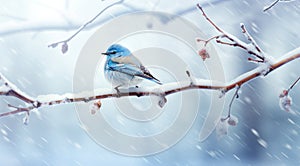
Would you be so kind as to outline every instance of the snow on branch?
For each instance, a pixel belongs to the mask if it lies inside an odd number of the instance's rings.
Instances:
[[[231,115],[231,110],[234,99],[238,97],[238,91],[243,83],[247,82],[261,75],[266,76],[268,73],[294,59],[299,58],[300,47],[286,54],[275,62],[271,56],[267,56],[262,50],[251,35],[248,32],[244,24],[242,22],[240,25],[242,32],[249,43],[245,43],[240,40],[235,36],[228,33],[216,25],[206,14],[201,6],[197,4],[198,9],[199,9],[204,17],[216,30],[219,34],[210,38],[206,40],[202,39],[197,39],[197,42],[204,42],[204,48],[208,42],[214,40],[218,43],[235,47],[239,47],[247,51],[251,55],[252,55],[256,58],[254,59],[249,56],[248,61],[255,62],[260,65],[255,69],[240,76],[233,80],[228,84],[223,92],[227,92],[227,89],[231,89],[237,87],[236,91],[229,105],[228,115],[224,118],[220,119],[216,127],[216,132],[219,137],[227,134],[229,125],[236,126],[238,119],[234,116]],[[292,103],[292,99],[289,95],[289,91],[297,84],[300,79],[300,76],[287,90],[283,90],[279,97],[279,104],[281,109],[291,113],[296,114],[291,108]],[[199,55],[205,60],[206,56],[205,48],[199,51]],[[270,8],[275,5],[278,1],[272,4]]]
[[[124,89],[120,89],[120,93],[116,93],[109,89],[98,89],[94,91],[75,94],[70,93],[62,95],[42,95],[35,98],[30,97],[23,92],[18,89],[15,85],[10,82],[2,75],[1,76],[2,85],[0,87],[0,95],[4,96],[8,96],[17,98],[25,103],[25,106],[19,107],[8,105],[12,111],[8,112],[1,113],[0,117],[21,113],[27,113],[24,119],[28,119],[29,113],[34,110],[39,109],[43,107],[82,102],[86,103],[96,101],[94,104],[99,109],[101,105],[100,99],[113,98],[119,97],[134,96],[140,97],[153,95],[159,97],[166,102],[165,97],[172,94],[191,89],[202,89],[219,90],[223,93],[242,85],[247,82],[257,77],[262,76],[265,70],[267,70],[270,72],[300,57],[300,47],[286,54],[281,58],[268,66],[266,64],[267,69],[260,66],[250,71],[245,73],[233,80],[227,83],[222,83],[217,81],[207,80],[200,79],[192,77],[189,72],[187,72],[189,77],[188,81],[170,83],[149,87],[144,87]]]
[[[263,10],[265,12],[274,7],[277,3],[282,2],[291,2],[296,0],[276,0],[271,3],[271,4],[264,7]]]
[[[255,41],[250,35],[246,29],[244,24],[242,23],[240,24],[242,31],[246,38],[250,43],[246,43],[242,41],[233,35],[225,31],[216,25],[206,14],[200,4],[197,4],[197,6],[202,13],[202,14],[205,18],[216,30],[219,34],[210,38],[206,40],[202,39],[197,39],[198,42],[204,42],[204,46],[206,46],[210,41],[214,40],[218,43],[235,47],[239,47],[245,50],[250,54],[256,57],[256,59],[248,58],[249,61],[260,62],[266,62],[270,60],[271,58],[265,55],[261,48],[259,47]]]
[[[25,102],[25,103],[29,103],[29,104],[33,103],[33,98],[32,98],[17,88],[17,86],[16,86],[9,81],[0,73],[0,82],[3,84],[0,87],[0,95],[3,96],[9,96],[17,98]]]

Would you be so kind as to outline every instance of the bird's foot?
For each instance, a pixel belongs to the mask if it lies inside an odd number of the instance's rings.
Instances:
[[[118,90],[119,86],[118,86],[113,89],[115,89],[117,93],[116,96],[117,98],[121,97],[121,93],[119,89]]]

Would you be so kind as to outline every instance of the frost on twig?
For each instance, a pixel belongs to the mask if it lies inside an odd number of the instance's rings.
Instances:
[[[263,10],[265,13],[267,11],[276,5],[277,3],[282,2],[291,2],[296,0],[276,0],[274,1],[270,4],[264,7]]]
[[[292,103],[292,99],[289,95],[287,90],[283,90],[283,91],[279,96],[280,100],[279,98],[279,103],[281,110],[283,110],[287,112],[292,112],[291,107]]]
[[[157,88],[153,90],[153,92],[152,99],[157,103],[160,108],[163,108],[167,102],[167,100],[165,96],[166,96],[165,92],[160,88]]]
[[[229,105],[228,114],[227,116],[220,119],[216,127],[216,132],[219,139],[225,135],[227,135],[228,131],[228,127],[231,126],[236,126],[238,122],[238,118],[234,116],[231,114],[231,110],[234,99],[238,98],[239,97],[238,93],[240,88],[240,86],[236,86],[236,90],[231,100]]]
[[[235,99],[239,98],[238,91],[239,93],[240,86],[237,85],[236,88],[236,90],[230,102],[229,106],[228,113],[227,117],[221,119],[221,120],[225,120],[230,119],[231,115],[231,110],[233,102]]]
[[[223,98],[226,94],[227,91],[229,91],[225,88],[224,88],[220,89],[220,91],[219,98]]]
[[[10,104],[8,104],[8,106],[12,111],[13,112],[25,112],[25,115],[23,119],[23,123],[26,125],[28,125],[29,121],[30,111],[35,108],[30,106],[28,107],[17,107]]]
[[[95,102],[93,102],[92,105],[91,103],[89,108],[92,115],[96,114],[100,109],[102,105],[101,101],[99,100]]]
[[[265,62],[269,60],[271,58],[266,57],[262,50],[251,36],[246,29],[244,24],[241,23],[241,26],[242,32],[250,43],[249,44],[244,42],[240,40],[236,37],[228,33],[215,24],[206,14],[203,9],[198,3],[197,6],[202,13],[202,14],[205,18],[216,30],[219,34],[210,38],[206,40],[202,39],[197,39],[198,42],[204,42],[204,46],[205,46],[210,42],[213,40],[220,44],[227,45],[235,47],[239,47],[245,50],[251,55],[255,57],[255,59],[251,58],[248,58],[248,60],[252,60],[256,62]],[[225,39],[227,40],[222,40]]]
[[[215,129],[217,136],[219,139],[227,135],[228,134],[229,126],[236,126],[238,122],[238,118],[232,115],[228,118],[229,117],[223,118],[222,118],[219,120]]]
[[[67,52],[68,50],[68,42],[70,41],[83,30],[90,24],[94,22],[100,15],[110,8],[118,4],[120,4],[124,2],[124,0],[120,0],[120,1],[115,2],[107,6],[103,9],[96,15],[91,19],[84,24],[80,27],[79,28],[75,33],[68,38],[64,40],[53,43],[48,45],[48,47],[54,48],[58,46],[60,44],[62,44],[61,49],[61,50],[63,54]]]
[[[23,92],[15,85],[9,81],[0,73],[0,82],[2,85],[0,84],[0,96],[8,96],[15,97],[25,102],[26,103],[33,103],[33,102],[32,98]]]
[[[29,123],[29,115],[30,117],[29,111],[27,111],[23,119],[23,124],[28,125]]]
[[[282,91],[282,92],[279,96],[279,105],[282,111],[283,110],[287,112],[294,113],[296,113],[291,109],[292,103],[292,99],[289,94],[289,93],[295,85],[299,82],[300,78],[299,76],[287,90],[286,89]]]

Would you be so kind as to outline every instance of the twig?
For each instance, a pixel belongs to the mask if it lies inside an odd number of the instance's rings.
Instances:
[[[270,5],[269,5],[265,7],[264,7],[263,11],[265,12],[270,9],[274,6],[280,1],[278,0],[273,1]]]
[[[65,24],[64,24],[59,20],[52,19],[46,20],[32,20],[29,18],[13,18],[16,16],[8,16],[11,18],[15,19],[16,22],[13,22],[1,23],[0,29],[0,33],[1,37],[14,34],[21,33],[31,32],[54,31],[65,31],[78,30],[78,27],[82,27],[82,23],[77,21],[79,16],[81,15],[76,15],[72,20],[70,16],[67,18],[71,20],[66,20]],[[188,7],[174,12],[175,16],[170,19],[169,21],[178,17],[178,16],[182,16],[188,14],[197,10],[194,5],[192,5]],[[98,27],[104,23],[111,19],[111,17],[109,16],[105,16],[101,19],[97,20],[92,24],[91,24],[84,29],[82,30],[89,30],[93,28]],[[139,8],[129,4],[130,3],[123,3],[122,6],[126,7],[132,12],[145,11],[145,8]],[[202,3],[203,7],[215,5],[226,2],[230,1],[228,0],[212,0],[203,4]],[[124,14],[128,13],[128,10],[121,9],[114,12],[114,16],[120,16]],[[17,21],[21,19],[24,19],[24,21]],[[17,15],[21,15],[23,14],[19,14]]]
[[[21,90],[18,89],[17,86],[16,86],[10,82],[0,73],[0,81],[4,82],[3,83],[2,87],[4,88],[4,91],[1,87],[2,91],[0,89],[0,95],[5,96],[9,96],[17,98],[21,100],[26,103],[31,104],[35,103],[34,102],[34,99],[29,96],[21,91]]]
[[[299,82],[300,78],[299,76],[296,81],[288,88],[287,92],[288,92]]]
[[[264,6],[263,12],[265,12],[272,8],[273,7],[279,2],[290,2],[295,0],[276,0],[274,1],[269,5],[265,7]]]
[[[250,54],[256,57],[262,61],[264,62],[266,61],[266,57],[263,53],[259,46],[258,46],[254,40],[247,31],[244,25],[245,24],[241,24],[242,31],[243,33],[250,42],[252,46],[254,46],[255,49],[249,46],[249,44],[243,42],[234,36],[228,33],[216,25],[206,14],[200,4],[197,4],[198,9],[200,10],[202,14],[205,18],[220,34],[210,38],[211,39],[205,40],[200,39],[199,41],[204,41],[205,43],[205,45],[212,40],[215,39],[217,43],[218,43],[235,47],[239,47],[245,50]],[[222,41],[223,38],[227,39],[231,42]]]
[[[231,114],[231,110],[234,99],[238,98],[238,92],[240,88],[240,86],[237,86],[236,90],[230,102],[229,106],[228,113],[227,117],[223,118],[221,118],[221,121],[224,121],[228,119],[229,117],[230,119]]]
[[[93,22],[93,21],[97,19],[97,17],[98,17],[107,10],[113,6],[118,5],[116,4],[120,4],[124,2],[124,0],[119,0],[121,1],[118,1],[107,6],[91,19],[84,24],[72,35],[68,38],[64,40],[53,43],[48,45],[48,47],[50,47],[54,48],[59,44],[64,43],[62,44],[67,46],[67,43],[71,40],[84,29],[86,29],[84,28]],[[65,53],[64,51],[61,52]]]
[[[206,14],[203,9],[200,5],[201,4],[197,4],[197,6],[200,10],[202,13],[202,14],[209,23],[214,26],[215,29],[221,33],[223,33],[225,35],[223,30],[216,25]]]
[[[135,88],[129,89],[124,92],[121,91],[119,94],[109,92],[105,89],[101,89],[96,93],[93,92],[91,95],[73,94],[59,95],[53,98],[53,95],[45,96],[38,96],[37,98],[27,97],[27,95],[19,90],[2,75],[1,74],[1,78],[6,86],[9,88],[7,91],[1,92],[0,90],[0,95],[9,96],[15,97],[27,103],[26,107],[8,112],[2,113],[0,115],[2,117],[23,112],[29,112],[34,109],[38,109],[42,107],[73,103],[84,102],[88,102],[101,99],[118,97],[133,96],[141,97],[142,96],[157,95],[161,95],[161,93],[158,94],[156,90],[158,89],[162,89],[165,96],[191,89],[202,89],[219,90],[228,91],[249,81],[262,75],[262,74],[266,69],[259,66],[258,67],[248,72],[243,74],[237,78],[230,82],[226,83],[222,83],[210,80],[206,80],[194,79],[192,85],[190,80],[181,82],[178,84],[177,82],[145,88]],[[271,65],[267,66],[269,71],[270,72],[300,57],[300,47],[288,53]]]
[[[212,40],[216,39],[218,41],[217,39],[220,38],[220,35],[216,36],[214,36],[206,40],[198,38],[197,41],[198,42],[202,42],[200,41],[204,42],[204,46],[205,46]]]
[[[242,31],[242,32],[245,36],[251,43],[255,48],[258,52],[262,54],[262,50],[255,41],[252,37],[248,32],[244,24],[242,22],[241,25],[240,24]]]

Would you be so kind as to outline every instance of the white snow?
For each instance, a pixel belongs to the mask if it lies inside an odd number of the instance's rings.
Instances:
[[[288,121],[292,124],[295,125],[295,122],[289,118],[288,117]]]
[[[33,98],[29,96],[25,93],[23,92],[15,85],[9,81],[0,73],[0,78],[1,78],[3,82],[7,83],[7,87],[3,87],[2,86],[3,90],[8,90],[5,88],[9,88],[9,90],[11,89],[18,93],[19,94],[31,100],[35,100]]]
[[[290,144],[286,144],[285,147],[286,148],[290,150],[292,149],[292,146]]]
[[[0,130],[3,135],[8,135],[7,132],[3,129]]]
[[[1,87],[0,85],[0,92],[6,93],[7,92],[12,89],[5,85],[2,85]]]
[[[256,141],[262,146],[262,147],[267,148],[268,146],[267,142],[264,140],[260,138]]]
[[[251,131],[255,136],[260,137],[259,133],[254,129],[252,127]]]
[[[238,160],[240,161],[240,158],[235,154],[233,154],[233,157]]]
[[[247,104],[251,104],[252,102],[250,98],[249,97],[245,97],[244,99]]]

